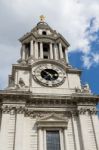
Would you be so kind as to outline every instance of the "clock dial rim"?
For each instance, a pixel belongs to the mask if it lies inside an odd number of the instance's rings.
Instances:
[[[66,74],[65,70],[61,67],[55,64],[51,64],[50,63],[46,64],[41,64],[37,65],[33,71],[33,74],[32,72],[34,80],[41,85],[48,87],[57,87],[63,84],[65,80],[66,76]],[[46,69],[55,71],[58,75],[58,78],[54,80],[47,80],[43,78],[42,79],[41,72],[45,70],[46,70]],[[51,74],[50,76],[52,76]]]

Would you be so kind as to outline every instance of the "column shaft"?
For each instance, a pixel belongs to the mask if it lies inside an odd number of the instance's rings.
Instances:
[[[8,124],[10,116],[10,114],[8,114],[2,113],[2,119],[1,126],[0,139],[0,149],[5,150],[9,149],[8,148]]]
[[[35,58],[38,59],[38,44],[39,43],[35,42]]]
[[[67,129],[64,129],[64,144],[65,150],[69,150],[69,149],[68,136]]]
[[[33,45],[33,40],[31,40],[30,43],[30,56],[33,56],[34,52]]]
[[[25,60],[25,45],[23,45],[22,48],[22,60]]]
[[[38,144],[39,150],[43,150],[43,133],[42,129],[38,129],[38,134],[39,146]]]
[[[92,116],[92,120],[93,126],[95,136],[96,144],[98,150],[99,150],[99,119],[97,114],[92,114],[91,118]]]
[[[46,141],[47,143],[46,138],[46,130],[43,130],[44,138],[44,143],[43,141],[44,145],[44,150],[47,150],[47,145]]]
[[[62,45],[63,44],[59,43],[59,47],[60,57],[62,60],[64,58],[62,49]]]
[[[22,150],[23,148],[23,132],[24,118],[24,114],[17,114],[16,119],[16,128],[15,141],[15,150]]]
[[[52,43],[50,43],[50,59],[53,59],[53,52]]]
[[[43,59],[43,43],[41,41],[40,46],[40,58]]]
[[[72,123],[74,135],[74,138],[75,150],[80,150],[81,146],[80,145],[80,136],[79,138],[80,132],[79,134],[80,131],[78,121],[79,123],[78,118],[78,117],[74,115],[72,115]]]
[[[69,64],[68,53],[67,49],[66,51],[65,49],[66,59],[66,63]]]
[[[93,128],[92,121],[91,120],[90,113],[89,115],[87,111],[86,114],[82,115],[84,114],[79,115],[81,128],[82,137],[83,145],[83,149],[85,150],[89,150],[87,149],[93,150],[93,146],[94,148],[94,150],[97,150],[95,139]]]
[[[61,150],[64,150],[64,141],[63,134],[63,130],[60,129],[59,131],[60,137],[60,144]]]
[[[58,60],[59,56],[58,58],[58,48],[56,44],[55,43],[54,48],[55,60]]]

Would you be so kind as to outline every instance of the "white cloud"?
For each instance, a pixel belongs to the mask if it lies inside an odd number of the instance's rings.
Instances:
[[[0,53],[1,51],[0,58],[0,64],[4,63],[5,67],[5,68],[9,66],[11,61],[11,63],[15,61],[15,56],[17,52],[12,50],[12,48],[17,48],[17,44],[18,44],[16,40],[23,34],[26,32],[30,31],[36,24],[39,20],[38,16],[39,17],[42,13],[46,16],[46,20],[50,26],[64,35],[64,36],[70,44],[71,46],[68,51],[79,51],[83,53],[84,54],[83,58],[84,64],[84,66],[89,68],[95,63],[99,63],[98,59],[94,53],[91,49],[91,42],[96,41],[98,38],[96,34],[93,34],[98,31],[99,31],[99,0],[46,0],[40,0],[42,1],[36,0],[0,0]],[[7,47],[5,52],[9,51],[7,59],[9,60],[5,64],[3,59],[1,58],[5,56],[3,49],[2,50],[2,46]],[[93,60],[93,64],[89,62],[90,58],[94,59]],[[6,72],[2,72],[2,77],[3,79],[3,74]],[[97,51],[96,49],[96,53],[98,53]],[[10,57],[12,56],[13,58]],[[6,73],[7,75],[7,70]]]
[[[87,68],[88,69],[90,69],[90,67],[95,65],[99,65],[99,53],[93,53],[86,55],[82,56],[83,64],[83,66]]]
[[[86,53],[90,51],[90,44],[91,42],[90,35],[95,32],[99,30],[99,12],[98,14],[99,6],[99,0],[63,0],[59,1],[55,0],[41,0],[43,1],[35,0],[10,0],[1,0],[3,4],[3,6],[11,12],[19,22],[21,22],[21,26],[23,25],[24,27],[22,28],[26,27],[26,24],[29,28],[29,22],[31,25],[38,21],[38,16],[43,13],[43,14],[47,16],[47,22],[52,25],[56,29],[61,32],[70,43],[71,45],[70,51],[74,51],[78,50],[84,52],[82,53]],[[92,27],[90,27],[90,23],[93,18],[94,18],[93,22]],[[85,29],[90,28],[89,32]],[[20,31],[22,27],[20,27],[19,29]],[[28,27],[28,29],[27,32],[29,29]]]

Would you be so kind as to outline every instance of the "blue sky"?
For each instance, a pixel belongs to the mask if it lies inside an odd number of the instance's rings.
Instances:
[[[46,17],[46,22],[54,29],[61,33],[71,45],[69,49],[68,48],[69,54],[69,59],[72,66],[77,67],[83,70],[81,78],[82,82],[82,84],[87,83],[89,84],[91,89],[92,93],[97,94],[99,94],[99,0],[43,0],[41,1],[37,0],[4,0],[0,0],[0,89],[7,87],[8,75],[11,71],[11,65],[15,63],[16,63],[20,56],[20,49],[21,45],[18,41],[19,38],[27,32],[28,32],[36,25],[39,20],[39,16],[43,13]]]

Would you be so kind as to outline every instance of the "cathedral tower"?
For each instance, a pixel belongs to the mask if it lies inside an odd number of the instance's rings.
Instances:
[[[92,94],[90,89],[88,85],[81,85],[80,76],[82,71],[72,67],[69,62],[68,57],[68,47],[70,46],[66,39],[59,33],[52,29],[45,21],[44,16],[40,16],[40,22],[28,33],[27,33],[19,39],[21,43],[20,58],[18,60],[18,64],[12,65],[12,72],[9,78],[9,82],[8,87],[4,90],[0,92],[0,150],[99,150],[99,120],[97,114],[96,106],[99,100],[98,96]]]

